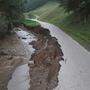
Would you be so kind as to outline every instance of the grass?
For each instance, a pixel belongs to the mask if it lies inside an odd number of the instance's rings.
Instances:
[[[38,15],[40,20],[48,22],[53,24],[59,27],[65,32],[68,34],[74,39],[87,49],[89,52],[90,50],[90,20],[86,23],[88,24],[76,23],[72,23],[73,18],[72,17],[70,14],[64,12],[64,9],[61,7],[58,6],[60,5],[56,2],[48,2],[48,3],[41,7],[31,12],[32,14],[37,15]]]
[[[42,18],[42,17],[46,17],[47,14],[51,14],[49,13],[52,12],[58,5],[59,7],[59,4],[55,2],[50,3],[52,2],[48,2],[47,4],[39,8],[38,8],[32,12],[30,13],[33,13],[35,16],[35,14]]]
[[[38,22],[32,20],[24,19],[20,21],[24,24],[24,25],[32,27],[36,27],[40,25]]]

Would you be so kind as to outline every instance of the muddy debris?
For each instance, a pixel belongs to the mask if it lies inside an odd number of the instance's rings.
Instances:
[[[22,43],[18,38],[16,34],[15,34],[11,36],[8,36],[2,40],[1,38],[0,41],[0,90],[7,90],[7,85],[9,81],[11,78],[12,74],[16,68],[18,66],[22,64],[24,63],[22,62],[26,59],[26,55],[25,52],[26,52]]]
[[[58,76],[61,65],[60,65],[59,61],[64,60],[63,57],[63,53],[61,49],[61,47],[58,43],[57,39],[55,37],[51,37],[49,30],[42,28],[43,27],[33,28],[33,29],[29,27],[25,27],[29,30],[30,30],[30,32],[34,33],[38,38],[38,40],[36,41],[34,41],[28,44],[33,45],[33,49],[34,47],[36,50],[34,54],[32,54],[30,61],[31,61],[35,62],[32,64],[28,64],[30,68],[30,90],[53,90],[58,84]]]

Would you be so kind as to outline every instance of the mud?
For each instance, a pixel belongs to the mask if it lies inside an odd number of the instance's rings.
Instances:
[[[0,90],[7,90],[7,86],[8,82],[10,79],[12,74],[16,67],[22,64],[24,63],[22,62],[26,60],[26,52],[25,54],[26,50],[25,51],[24,47],[21,41],[19,40],[17,35],[15,34],[13,34],[13,35],[5,37],[5,38],[1,40],[0,38]]]
[[[37,36],[38,40],[36,42],[34,41],[28,44],[34,45],[33,46],[36,50],[34,54],[32,54],[32,56],[30,60],[30,61],[34,61],[34,64],[28,64],[30,68],[30,90],[53,90],[58,84],[58,76],[61,65],[60,65],[59,61],[63,60],[63,54],[61,48],[61,47],[58,43],[56,38],[55,37],[51,37],[50,33],[48,29],[45,29],[41,27],[35,28],[32,29],[32,28],[27,27],[27,29],[34,33]]]

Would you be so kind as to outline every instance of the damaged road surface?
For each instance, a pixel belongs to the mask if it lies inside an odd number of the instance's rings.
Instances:
[[[64,59],[65,59],[64,61],[66,62],[60,62],[62,67],[61,67],[58,78],[59,80],[58,87],[53,90],[90,90],[90,52],[89,52],[86,50],[74,40],[69,36],[66,34],[61,30],[57,27],[51,24],[39,21],[38,21],[42,26],[42,27],[46,28],[50,30],[50,33],[52,36],[57,38],[58,42],[61,46],[62,50],[64,54]]]
[[[11,36],[13,37],[12,40],[9,37],[10,43],[6,42],[6,40],[5,39],[6,45],[10,47],[8,47],[9,51],[7,51],[7,47],[5,45],[4,51],[2,46],[2,50],[0,53],[0,60],[4,63],[0,63],[1,64],[0,68],[3,72],[0,71],[0,90],[53,90],[56,86],[57,88],[58,82],[58,76],[60,69],[61,65],[60,65],[59,61],[63,60],[63,54],[61,48],[61,47],[58,43],[56,38],[51,36],[49,30],[47,29],[45,29],[40,26],[36,27],[37,28],[32,28],[25,26],[21,26],[17,28],[16,27],[15,33],[16,31],[15,37]],[[15,49],[14,50],[14,51],[11,50]],[[3,79],[1,77],[2,75]],[[17,46],[20,45],[22,46]],[[9,54],[9,58],[8,56]],[[15,57],[15,61],[14,59]],[[5,68],[4,66],[5,64]]]
[[[61,65],[60,65],[59,61],[63,60],[62,55],[63,57],[62,49],[61,51],[61,47],[58,43],[56,38],[51,36],[49,30],[47,29],[45,29],[39,26],[40,27],[35,28],[25,27],[29,30],[34,33],[37,37],[38,38],[37,41],[34,41],[28,44],[33,45],[33,49],[34,48],[36,49],[34,55],[33,53],[31,58],[30,61],[34,61],[34,64],[29,64],[30,70],[30,90],[53,90],[58,84],[58,76],[60,68]]]

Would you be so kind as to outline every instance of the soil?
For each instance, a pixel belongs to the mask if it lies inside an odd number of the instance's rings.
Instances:
[[[34,61],[34,62],[33,66],[32,64],[29,64],[30,70],[30,90],[53,90],[58,84],[58,76],[61,65],[60,65],[59,61],[63,60],[63,54],[61,48],[61,47],[58,43],[57,39],[55,37],[51,37],[49,30],[45,29],[41,27],[33,28],[27,27],[27,29],[34,33],[37,36],[38,40],[36,41],[34,41],[28,44],[34,45],[33,46],[36,50],[34,54],[32,54],[32,56],[30,60],[30,61]]]

